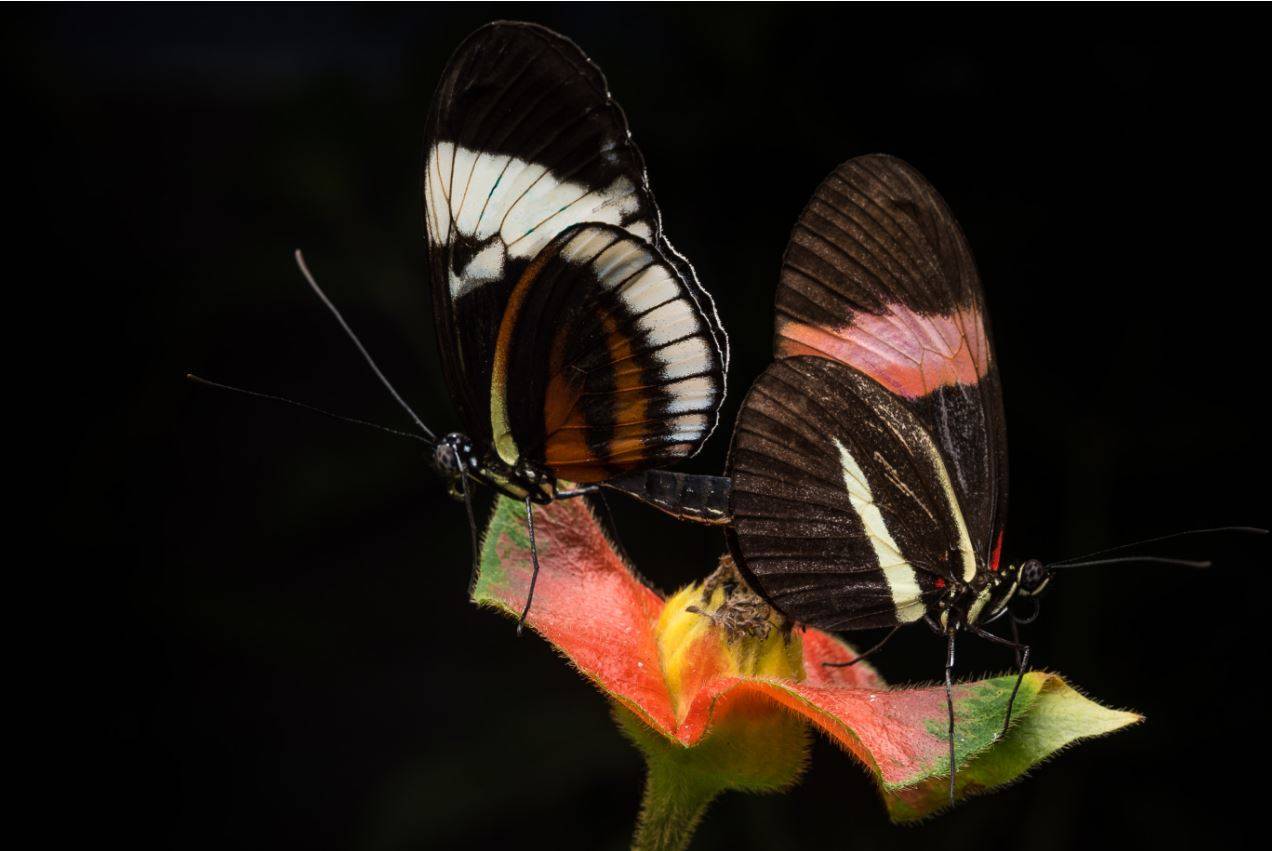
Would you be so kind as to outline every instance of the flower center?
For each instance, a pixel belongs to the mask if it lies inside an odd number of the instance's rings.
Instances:
[[[747,586],[738,574],[732,561],[726,554],[717,570],[703,582],[682,589],[667,600],[657,626],[658,643],[664,675],[679,719],[683,719],[696,695],[714,680],[721,678],[769,678],[799,681],[804,679],[802,640],[800,635]]]

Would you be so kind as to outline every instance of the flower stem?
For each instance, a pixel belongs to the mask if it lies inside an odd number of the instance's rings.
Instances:
[[[705,779],[687,774],[671,761],[650,760],[640,816],[633,842],[633,851],[682,851],[687,848],[709,804],[722,790],[714,784],[701,782]]]

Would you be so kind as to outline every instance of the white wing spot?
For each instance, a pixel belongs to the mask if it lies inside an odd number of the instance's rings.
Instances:
[[[700,337],[690,337],[654,351],[660,365],[660,377],[666,381],[705,372],[712,366],[712,352],[706,341]]]
[[[579,265],[590,263],[600,252],[613,243],[615,237],[611,232],[601,229],[586,228],[577,231],[561,249],[560,256],[565,261]]]
[[[671,414],[710,410],[718,395],[718,389],[715,380],[707,375],[679,380],[666,386],[662,389],[672,397],[665,407],[665,412]]]
[[[676,297],[682,289],[679,281],[662,265],[653,266],[626,282],[618,292],[627,310],[636,315],[643,314]]]
[[[668,302],[641,316],[638,321],[639,328],[646,336],[645,341],[648,346],[655,347],[664,345],[699,332],[701,327],[696,310],[686,299],[681,298]]]
[[[597,276],[603,286],[608,288],[630,278],[653,262],[653,257],[638,243],[624,240],[609,247],[593,261]]]
[[[456,298],[464,292],[486,283],[500,280],[504,275],[506,253],[502,243],[496,240],[473,257],[457,279],[452,277],[452,297]],[[460,291],[456,292],[454,286],[458,282]]]

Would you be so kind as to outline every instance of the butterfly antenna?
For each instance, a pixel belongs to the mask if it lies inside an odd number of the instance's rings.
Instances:
[[[888,642],[899,630],[902,624],[898,624],[891,629],[881,640],[864,652],[847,662],[822,662],[823,667],[851,667],[866,659],[885,646]]]
[[[1212,562],[1208,560],[1191,560],[1152,556],[1127,556],[1113,558],[1082,561],[1072,561],[1045,565],[1049,569],[1058,569],[1127,563],[1154,563],[1202,569],[1212,566]]]
[[[429,444],[432,442],[419,434],[400,430],[367,421],[341,415],[301,402],[284,397],[241,388],[209,380],[187,372],[186,379],[194,383],[214,389],[236,393],[255,398],[284,404],[321,415],[337,421],[367,427],[393,435]]]
[[[467,473],[460,473],[459,484],[468,519],[472,552],[472,569],[469,587],[471,593],[475,587],[478,579],[480,559],[477,534],[477,527],[473,505],[471,492],[468,486]]]
[[[310,287],[332,314],[362,355],[366,362],[397,403],[402,407],[422,432],[433,442],[436,438],[432,431],[428,428],[394,387],[378,366],[368,351],[334,304],[321,289],[307,266],[301,250],[296,249],[294,255],[298,268]]]
[[[1142,545],[1187,537],[1214,534],[1234,533],[1257,534],[1267,534],[1269,530],[1257,527],[1240,526],[1224,526],[1183,531],[1123,544],[1048,564],[1048,567],[1056,567],[1069,566],[1070,562],[1084,561],[1094,556],[1099,556],[1121,551]]]

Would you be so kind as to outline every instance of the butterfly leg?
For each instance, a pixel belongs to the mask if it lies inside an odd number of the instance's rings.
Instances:
[[[975,626],[971,627],[972,632],[982,638],[993,643],[1003,646],[1011,647],[1016,654],[1017,666],[1017,677],[1007,707],[1004,724],[1000,736],[1005,735],[1009,727],[1014,703],[1023,679],[1024,674],[1028,669],[1031,648],[1019,641],[1015,623],[1013,621],[1013,635],[1015,640],[1008,640]]]
[[[618,526],[609,506],[603,489],[597,488],[589,504],[595,509],[601,520],[602,528],[607,530],[621,559],[626,563],[630,565],[632,561],[619,533]]]
[[[527,597],[523,611],[518,621],[517,634],[520,637],[532,603],[536,583],[540,568],[537,549],[534,526],[533,503],[531,499],[527,497],[525,502],[528,531],[532,562],[532,573]]]
[[[955,803],[956,776],[955,733],[955,715],[953,701],[953,686],[952,677],[955,660],[955,640],[956,632],[953,628],[948,631],[947,657],[944,676],[948,713],[948,731],[949,749],[948,753],[949,767],[949,801],[952,807]]]
[[[1015,656],[1017,668],[1019,669],[1024,667],[1024,661],[1022,656],[1018,622],[1014,619],[1009,620],[1011,624],[1012,640],[1015,645]]]
[[[1014,611],[1010,612],[1010,617],[1014,631],[1018,625],[1026,625],[1031,623],[1039,617],[1040,609],[1040,602],[1037,596],[1029,598],[1033,608],[1027,616],[1021,617]]]
[[[901,623],[890,630],[885,637],[867,650],[848,662],[822,662],[823,667],[850,667],[865,659],[884,646],[896,633],[900,629]]]
[[[580,497],[599,492],[600,490],[599,486],[593,485],[588,485],[582,487],[557,491],[555,493],[555,498],[560,499],[566,499]]]
[[[583,487],[567,490],[557,491],[555,495],[557,499],[564,499],[582,497],[593,497],[588,502],[598,516],[603,528],[608,532],[621,558],[630,565],[631,560],[618,532],[618,529],[602,488],[596,485],[588,485]]]
[[[478,579],[480,559],[477,528],[471,494],[468,484],[466,475],[461,472],[458,478],[459,486],[466,511],[470,533],[470,539],[472,555],[469,589],[470,593],[475,586]]]

